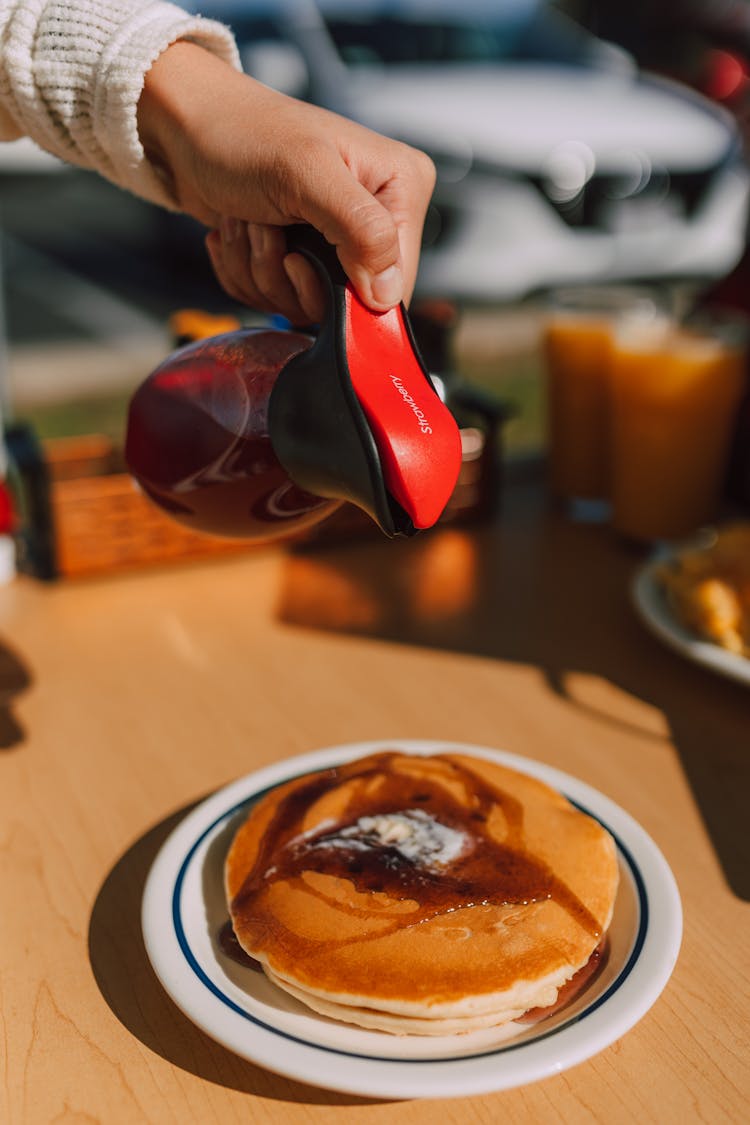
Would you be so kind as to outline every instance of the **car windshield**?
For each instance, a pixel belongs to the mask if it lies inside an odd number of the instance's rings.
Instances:
[[[344,61],[350,65],[434,63],[462,63],[494,62],[514,55],[519,44],[519,27],[510,25],[469,24],[447,19],[420,21],[392,16],[367,19],[329,17],[326,21],[331,36]]]

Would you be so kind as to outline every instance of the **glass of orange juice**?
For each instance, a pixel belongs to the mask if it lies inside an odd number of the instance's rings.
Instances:
[[[624,535],[640,540],[674,539],[686,536],[716,516],[726,470],[732,430],[746,380],[747,332],[743,322],[706,317],[691,324],[650,326],[622,321],[613,339],[610,360],[611,412],[610,429],[611,451],[612,525]]]
[[[547,444],[550,489],[555,496],[569,500],[607,500],[610,494],[610,360],[614,334],[622,318],[652,319],[664,315],[655,295],[646,290],[633,287],[603,286],[595,289],[587,287],[565,289],[553,293],[550,311],[545,321],[543,337],[547,382]]]

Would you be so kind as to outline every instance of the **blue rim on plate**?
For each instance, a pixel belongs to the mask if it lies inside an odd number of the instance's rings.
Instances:
[[[630,816],[600,793],[572,777],[534,761],[482,747],[434,741],[386,740],[331,748],[271,766],[227,786],[195,808],[173,832],[155,860],[144,891],[143,924],[147,951],[159,979],[178,1006],[204,1031],[240,1055],[288,1077],[348,1093],[379,1097],[452,1096],[503,1089],[557,1073],[595,1054],[632,1027],[654,1003],[671,974],[680,944],[682,919],[678,892],[668,865],[652,840]],[[398,1036],[366,1032],[362,1040],[377,1047],[358,1050],[350,1043],[361,1031],[306,1011],[300,1018],[286,1011],[282,1017],[227,981],[224,988],[216,981],[224,976],[222,966],[205,948],[208,908],[196,889],[202,853],[233,819],[275,786],[294,777],[385,748],[421,754],[453,751],[486,757],[544,780],[611,832],[616,843],[622,878],[632,899],[616,971],[605,987],[576,1003],[551,1026],[539,1025],[506,1042],[480,1043],[467,1054],[467,1036],[441,1037],[441,1048],[420,1058],[406,1050],[400,1058]],[[328,1042],[324,1033],[334,1025],[350,1034]],[[459,1054],[445,1049],[453,1041]]]
[[[186,936],[180,909],[181,892],[187,868],[203,840],[214,830],[244,808],[249,811],[250,806],[278,786],[269,786],[253,797],[239,803],[221,815],[201,833],[188,852],[177,875],[172,896],[172,917],[178,944],[190,968],[200,982],[231,1010],[265,1030],[286,1039],[345,1057],[379,1059],[385,1056],[368,1055],[326,1046],[295,1036],[261,1020],[235,1002],[215,985],[203,970]],[[625,965],[604,993],[596,997],[589,1006],[561,1026],[581,1021],[591,1014],[619,989],[629,975],[638,959],[648,930],[649,903],[643,879],[628,850],[613,832],[589,810],[579,803],[567,798],[580,811],[598,821],[612,834],[619,852],[627,864],[637,889],[639,913],[638,927],[632,951]],[[464,1056],[441,1057],[433,1059],[397,1059],[387,1056],[389,1062],[398,1063],[439,1065],[452,1061],[463,1061]],[[484,1055],[503,1053],[522,1047],[523,1043],[511,1042],[476,1053]],[[557,1027],[534,1037],[536,1041],[559,1032]]]

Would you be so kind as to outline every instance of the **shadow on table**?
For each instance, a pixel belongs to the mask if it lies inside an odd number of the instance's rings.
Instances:
[[[176,1066],[212,1083],[267,1099],[304,1104],[340,1106],[378,1104],[371,1100],[319,1089],[278,1077],[240,1058],[211,1039],[187,1019],[170,1000],[155,975],[146,952],[140,925],[141,900],[148,871],[165,839],[193,806],[187,806],[165,819],[142,836],[125,852],[110,871],[100,889],[92,910],[89,927],[89,957],[95,979],[102,995],[117,1019],[148,1048]]]
[[[286,562],[277,616],[287,624],[446,650],[539,667],[552,690],[583,708],[567,691],[571,676],[582,673],[602,678],[662,712],[729,885],[739,897],[750,900],[750,835],[747,831],[747,795],[750,791],[750,696],[748,689],[694,665],[663,647],[641,626],[630,605],[630,583],[643,554],[622,543],[605,527],[571,523],[551,516],[537,486],[514,487],[499,525],[469,529],[448,526],[410,540],[388,541],[381,538],[294,550]],[[654,755],[672,750],[665,738],[651,731]],[[627,727],[625,720],[599,712],[601,721]]]
[[[33,681],[30,673],[18,654],[6,642],[0,642],[0,752],[15,748],[25,741],[25,732],[14,715],[13,706],[16,697],[29,688]]]

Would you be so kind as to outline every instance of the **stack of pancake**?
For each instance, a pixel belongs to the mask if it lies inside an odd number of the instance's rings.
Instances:
[[[612,836],[546,784],[486,759],[450,753],[427,757],[394,752],[381,753],[298,778],[271,791],[254,806],[233,840],[226,862],[226,889],[233,929],[241,946],[277,985],[319,1013],[368,1028],[401,1034],[442,1035],[499,1025],[555,1004],[560,989],[597,957],[612,916],[619,876]]]

